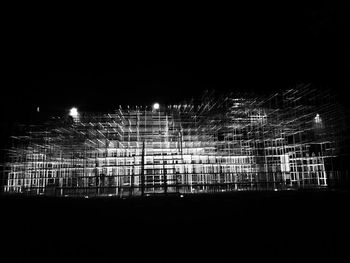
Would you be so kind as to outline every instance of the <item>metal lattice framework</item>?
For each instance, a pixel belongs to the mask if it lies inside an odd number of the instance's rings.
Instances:
[[[333,99],[329,94],[305,87],[301,87],[277,93],[267,97],[262,97],[230,94],[216,99],[208,94],[198,103],[162,106],[158,110],[147,107],[120,108],[113,113],[79,114],[69,121],[65,118],[57,118],[43,125],[28,127],[28,132],[22,136],[13,136],[14,146],[9,151],[9,161],[6,165],[5,192],[57,195],[89,196],[104,195],[133,196],[156,193],[190,193],[214,191],[278,189],[308,187],[326,187],[329,180],[337,176],[340,172],[333,162],[341,153],[341,142],[347,131],[340,126],[344,119]]]

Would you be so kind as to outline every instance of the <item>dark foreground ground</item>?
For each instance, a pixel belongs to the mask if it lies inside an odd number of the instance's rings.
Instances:
[[[315,262],[322,260],[333,262],[350,262],[350,193],[345,191],[317,191],[288,192],[239,192],[228,194],[185,196],[153,197],[130,199],[84,199],[2,196],[1,200],[1,262],[83,262],[87,261],[104,262],[192,262],[220,262],[224,261],[237,262],[245,261],[256,262],[298,262],[302,261]]]

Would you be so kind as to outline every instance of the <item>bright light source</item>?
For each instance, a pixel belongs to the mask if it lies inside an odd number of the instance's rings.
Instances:
[[[314,119],[316,124],[320,124],[322,121],[322,119],[321,119],[319,114],[316,114],[316,117]]]
[[[153,105],[153,109],[156,110],[158,110],[160,107],[159,103],[154,103]]]
[[[74,107],[70,109],[70,111],[69,115],[73,117],[74,118],[78,117],[78,112],[77,108]]]

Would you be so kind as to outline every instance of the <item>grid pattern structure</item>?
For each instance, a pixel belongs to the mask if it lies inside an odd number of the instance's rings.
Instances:
[[[135,196],[162,193],[190,193],[243,190],[270,190],[327,187],[328,180],[337,176],[339,172],[334,165],[334,161],[340,153],[340,145],[345,132],[341,127],[342,120],[333,98],[316,90],[302,87],[277,93],[267,97],[259,97],[248,95],[231,94],[217,98],[206,94],[199,103],[192,102],[187,104],[161,106],[159,110],[146,107],[120,108],[112,113],[79,114],[70,120],[66,118],[57,118],[44,125],[30,127],[25,135],[13,137],[13,146],[9,151],[9,161],[6,165],[4,192],[67,196]]]

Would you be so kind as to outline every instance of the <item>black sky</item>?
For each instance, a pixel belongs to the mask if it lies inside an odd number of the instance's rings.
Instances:
[[[213,8],[209,6],[171,6],[145,9],[137,12],[132,9],[127,12],[120,8],[107,13],[72,13],[69,19],[61,13],[51,18],[49,13],[43,19],[33,16],[16,24],[9,23],[8,49],[3,81],[2,119],[20,119],[29,112],[34,112],[38,105],[42,111],[61,113],[74,105],[84,111],[111,110],[120,105],[149,104],[155,101],[162,103],[173,103],[193,97],[207,89],[219,92],[236,91],[251,91],[264,93],[293,86],[297,83],[310,82],[317,86],[343,91],[348,83],[345,67],[350,55],[345,41],[346,30],[344,24],[344,6],[333,1],[318,1],[314,3],[299,3],[290,1],[282,3],[234,5]]]

